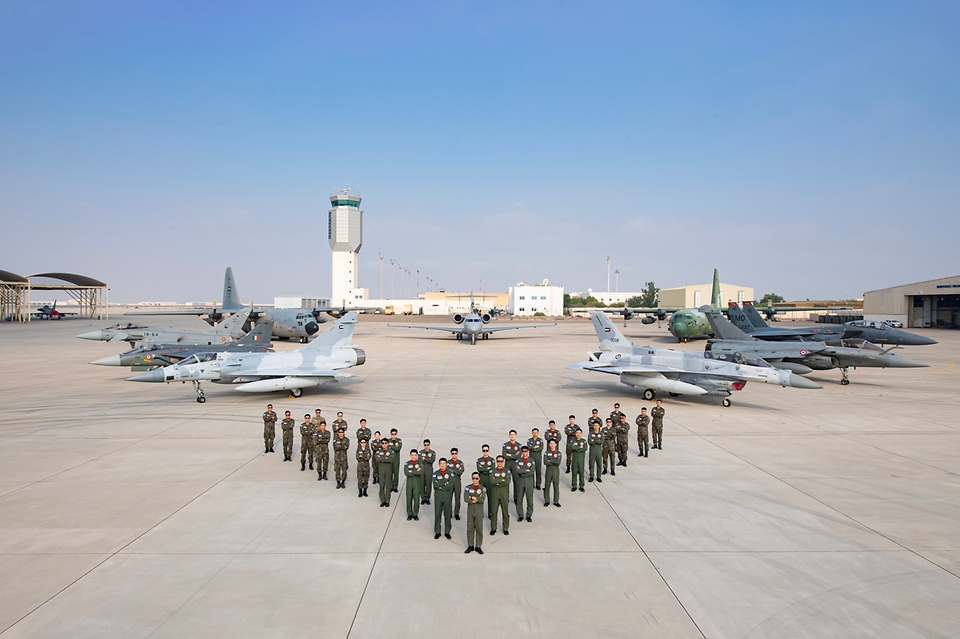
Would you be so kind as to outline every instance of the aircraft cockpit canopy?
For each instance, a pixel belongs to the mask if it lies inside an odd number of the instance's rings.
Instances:
[[[705,351],[703,356],[707,359],[722,361],[743,365],[747,365],[765,368],[772,368],[771,365],[762,359],[753,355],[738,352],[728,353]]]
[[[180,361],[179,364],[184,365],[198,364],[204,362],[215,361],[217,358],[217,353],[205,352],[203,353],[196,353]]]

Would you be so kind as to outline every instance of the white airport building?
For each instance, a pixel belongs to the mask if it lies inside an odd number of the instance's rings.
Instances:
[[[538,313],[548,316],[563,316],[564,304],[564,287],[549,285],[549,280],[545,279],[540,285],[528,285],[522,282],[508,289],[508,312],[513,315],[520,316],[532,316]]]

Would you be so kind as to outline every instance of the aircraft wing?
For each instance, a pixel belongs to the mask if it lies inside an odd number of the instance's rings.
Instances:
[[[628,367],[620,366],[613,364],[591,360],[569,365],[565,368],[570,369],[580,369],[619,375],[622,373],[627,373],[639,375],[659,376],[669,374],[678,374],[685,371],[672,367],[656,365],[632,365]]]
[[[462,331],[462,326],[439,326],[417,325],[396,325],[388,322],[387,325],[394,328],[405,328],[443,331],[457,333]]]
[[[484,333],[501,331],[506,330],[529,328],[535,328],[557,326],[556,321],[552,324],[521,324],[509,326],[498,326],[492,327],[485,325],[481,328]]]
[[[191,308],[189,309],[157,310],[149,311],[133,311],[124,313],[125,316],[161,316],[165,315],[170,316],[198,316],[213,313],[218,309],[210,308]]]

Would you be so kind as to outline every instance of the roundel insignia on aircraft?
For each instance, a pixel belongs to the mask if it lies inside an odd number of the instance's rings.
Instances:
[[[805,349],[801,349],[799,352],[799,355],[804,356],[810,353]]]
[[[144,360],[148,362],[152,361],[153,357],[152,354],[147,354],[146,356],[145,354]]]
[[[621,354],[616,354],[615,359],[619,359],[621,358]]]

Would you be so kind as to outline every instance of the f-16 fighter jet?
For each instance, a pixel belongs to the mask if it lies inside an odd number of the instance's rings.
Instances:
[[[294,351],[278,353],[198,353],[176,364],[130,377],[127,381],[154,382],[192,382],[197,392],[197,402],[206,402],[201,385],[202,381],[231,384],[238,390],[244,392],[267,392],[288,390],[293,397],[300,397],[303,388],[334,382],[353,375],[340,370],[364,364],[366,353],[350,344],[358,316],[351,312],[339,319],[310,343]]]
[[[722,405],[729,406],[731,392],[742,390],[748,381],[778,384],[784,387],[818,389],[822,387],[787,370],[777,370],[763,360],[752,356],[717,353],[699,353],[632,345],[602,312],[592,312],[591,317],[599,342],[599,349],[590,355],[590,360],[566,367],[616,375],[623,384],[644,389],[643,398],[651,401],[659,390],[675,394],[723,396]]]

